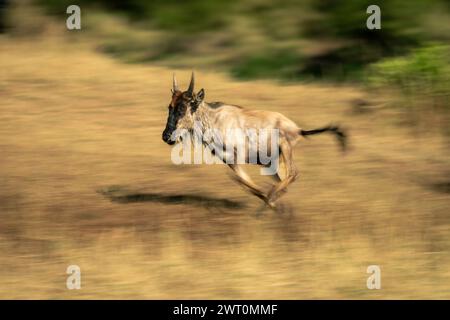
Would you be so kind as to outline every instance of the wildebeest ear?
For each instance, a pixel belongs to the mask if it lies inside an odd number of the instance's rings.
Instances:
[[[197,93],[196,100],[199,102],[203,101],[205,96],[205,92],[203,88]]]

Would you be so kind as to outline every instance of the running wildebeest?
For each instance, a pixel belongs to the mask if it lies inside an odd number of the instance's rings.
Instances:
[[[204,101],[205,95],[204,89],[194,93],[194,72],[192,75],[188,89],[184,92],[179,89],[174,75],[171,101],[169,105],[169,112],[166,126],[162,134],[162,138],[167,144],[172,145],[182,138],[173,134],[177,131],[184,130],[190,133],[203,133],[207,130],[214,129],[228,139],[222,139],[222,146],[225,151],[218,153],[216,148],[211,150],[213,154],[226,164],[233,170],[235,180],[246,188],[253,194],[264,201],[271,208],[275,208],[275,202],[286,190],[288,186],[299,176],[293,160],[293,148],[300,139],[307,136],[327,132],[334,133],[344,150],[346,145],[346,135],[339,127],[330,125],[323,128],[311,130],[304,130],[300,128],[291,120],[279,113],[259,110],[248,110],[239,106],[216,102],[209,103]],[[266,134],[267,141],[251,145],[245,143],[244,150],[244,163],[249,163],[268,166],[268,162],[262,164],[258,156],[255,163],[250,160],[251,147],[260,151],[264,142],[272,155],[274,151],[278,151],[277,162],[277,170],[272,175],[276,182],[268,192],[264,192],[261,188],[254,183],[242,167],[242,162],[238,162],[236,157],[237,145],[242,144],[243,138],[231,138],[225,134],[231,129],[237,129],[243,131],[251,129],[256,130],[275,130],[278,134],[275,146]],[[211,140],[201,139],[202,143],[211,147]],[[274,147],[279,150],[272,150]]]

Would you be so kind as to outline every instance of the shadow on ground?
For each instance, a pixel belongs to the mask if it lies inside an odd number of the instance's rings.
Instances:
[[[114,202],[123,203],[152,202],[171,204],[184,204],[203,207],[211,207],[231,209],[241,209],[247,207],[243,203],[223,198],[211,197],[202,195],[188,194],[151,193],[137,192],[128,192],[121,190],[119,190],[115,187],[112,187],[100,190],[98,192]]]

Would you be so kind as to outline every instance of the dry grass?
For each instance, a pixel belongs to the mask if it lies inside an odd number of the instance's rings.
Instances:
[[[291,187],[283,201],[291,210],[281,215],[268,211],[260,217],[254,216],[260,203],[230,181],[225,166],[174,166],[170,160],[170,148],[161,141],[161,133],[165,124],[172,70],[157,67],[124,65],[103,56],[79,39],[74,43],[55,35],[37,40],[0,38],[0,153],[0,298],[276,298],[292,299],[305,298],[450,298],[450,273],[449,152],[439,135],[417,137],[396,123],[396,115],[384,109],[358,116],[350,112],[352,99],[366,97],[356,88],[312,85],[280,86],[270,82],[235,82],[220,74],[198,72],[198,85],[206,89],[207,100],[222,100],[250,107],[261,104],[267,109],[280,111],[306,128],[313,128],[335,120],[344,124],[351,134],[351,151],[343,157],[331,137],[313,137],[295,149],[302,178]],[[70,263],[80,265],[82,272],[82,290],[67,290],[65,270]],[[371,264],[381,265],[382,290],[366,290],[366,267]],[[188,70],[178,72],[178,79],[188,81]]]

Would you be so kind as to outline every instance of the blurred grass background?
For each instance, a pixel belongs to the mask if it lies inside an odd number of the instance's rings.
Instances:
[[[367,1],[208,1],[78,1],[82,11],[82,31],[68,31],[65,25],[67,1],[21,0],[2,6],[0,45],[0,179],[0,298],[290,298],[450,298],[450,253],[449,42],[449,6],[447,1],[380,1],[382,30],[370,31],[365,28]],[[266,213],[258,219],[254,214],[261,204],[231,182],[222,166],[174,166],[170,160],[170,148],[160,140],[166,120],[172,73],[176,70],[181,86],[186,85],[191,69],[196,69],[198,84],[206,89],[207,101],[219,100],[255,108],[281,112],[305,128],[313,128],[335,120],[349,129],[351,152],[341,158],[333,141],[326,137],[307,140],[294,150],[301,177],[290,189],[281,203],[289,208],[285,214]],[[65,268],[70,264],[79,264],[82,271],[82,290],[67,291]],[[366,290],[366,267],[372,263],[382,266],[382,290]]]

